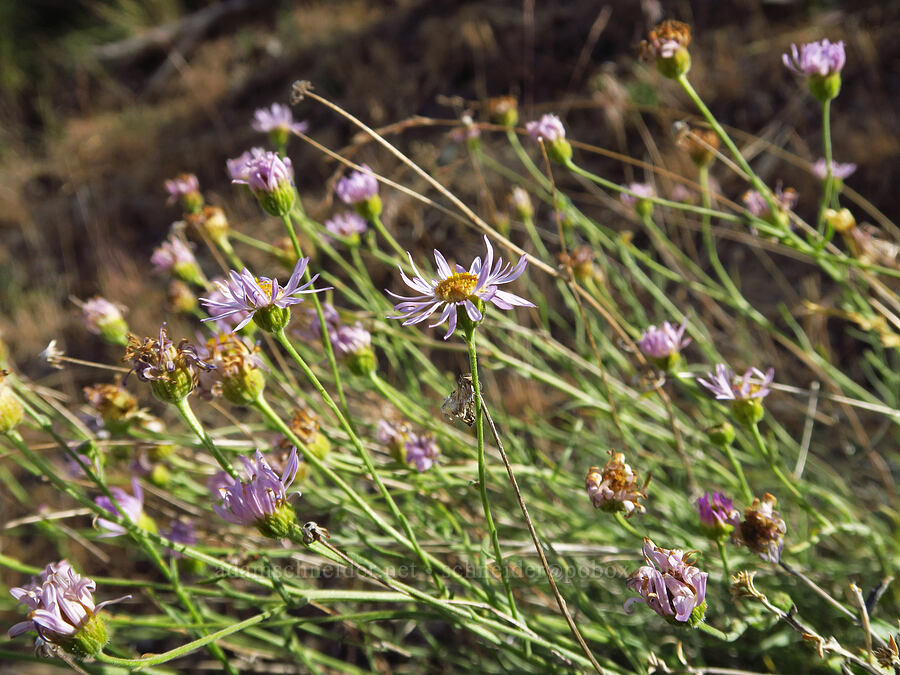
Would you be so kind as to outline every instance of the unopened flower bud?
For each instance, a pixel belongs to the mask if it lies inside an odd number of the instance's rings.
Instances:
[[[711,427],[706,430],[707,437],[716,445],[720,447],[730,446],[734,442],[736,434],[733,425],[726,421],[718,425]]]
[[[708,492],[697,500],[697,508],[701,527],[706,535],[713,540],[720,540],[732,532],[739,521],[740,516],[737,510],[733,508],[733,502],[721,493],[715,491],[710,499]]]
[[[99,384],[82,389],[87,400],[100,414],[106,429],[113,434],[121,434],[128,430],[138,411],[138,400],[122,386],[115,384]]]
[[[154,465],[150,473],[147,478],[151,484],[160,488],[164,488],[169,484],[171,477],[171,471],[163,464],[159,463]]]
[[[824,220],[836,231],[843,234],[849,232],[856,227],[856,222],[852,213],[847,208],[843,208],[838,211],[831,209],[824,210]]]
[[[488,109],[491,120],[495,123],[507,127],[515,127],[519,120],[516,97],[511,96],[492,97],[488,102]]]
[[[168,304],[173,312],[192,315],[197,308],[198,301],[196,296],[187,284],[179,279],[175,279],[170,282],[167,293],[167,298]]]
[[[3,371],[0,371],[0,433],[6,433],[16,428],[23,419],[24,412],[21,404],[9,385],[5,383]]]
[[[534,213],[534,209],[528,192],[522,188],[517,186],[512,191],[508,199],[516,214],[520,220],[528,220],[532,218]]]

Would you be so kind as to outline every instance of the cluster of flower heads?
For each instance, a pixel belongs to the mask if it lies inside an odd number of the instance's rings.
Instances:
[[[106,628],[97,613],[105,606],[131,597],[128,596],[95,604],[93,596],[96,586],[94,581],[76,573],[65,559],[48,565],[40,574],[40,580],[28,585],[10,589],[11,596],[29,609],[28,620],[13,625],[8,631],[9,637],[15,637],[30,630],[35,630],[44,641],[59,645],[81,656],[92,656],[98,654],[107,641]]]
[[[440,450],[432,436],[415,434],[406,424],[398,424],[383,420],[379,420],[377,427],[377,438],[379,442],[386,446],[399,461],[414,465],[418,472],[428,471],[437,461]]]
[[[230,523],[256,526],[263,535],[280,540],[289,535],[292,527],[296,524],[296,515],[288,500],[287,489],[293,482],[298,470],[299,462],[296,447],[291,453],[280,478],[258,449],[253,460],[243,456],[238,457],[244,474],[241,480],[236,480],[223,470],[210,479],[209,486],[214,496],[221,499],[221,503],[212,506],[216,513]]]
[[[483,319],[482,307],[488,302],[501,309],[508,310],[517,307],[535,307],[533,303],[507,291],[499,290],[498,286],[514,281],[522,274],[527,264],[526,256],[522,256],[514,267],[499,258],[495,263],[493,249],[486,235],[484,241],[487,249],[484,261],[477,256],[467,270],[459,264],[452,268],[441,253],[435,249],[434,254],[439,279],[429,279],[418,270],[409,254],[409,259],[415,276],[411,279],[400,269],[401,276],[406,285],[418,293],[414,297],[406,297],[387,291],[395,298],[401,301],[393,308],[399,314],[388,318],[403,319],[403,326],[421,323],[439,311],[438,319],[429,328],[448,323],[448,330],[444,339],[448,339],[456,329],[458,321],[458,310],[463,310],[470,321],[476,323]]]
[[[639,597],[627,599],[624,607],[628,612],[634,604],[645,603],[659,615],[674,622],[689,622],[692,626],[702,621],[705,611],[705,599],[708,573],[700,571],[693,563],[690,552],[686,553],[679,549],[667,549],[656,546],[649,538],[645,538],[642,550],[646,564],[630,575],[626,581],[627,588],[639,594]]]
[[[288,282],[282,287],[276,278],[261,277],[257,278],[245,267],[242,272],[230,271],[228,280],[216,282],[215,287],[219,293],[200,299],[210,315],[202,321],[220,321],[228,318],[239,319],[233,330],[240,330],[261,311],[277,308],[283,310],[303,301],[302,295],[329,289],[315,289],[311,287],[319,275],[314,275],[309,281],[300,284],[310,259],[305,257],[298,260]]]
[[[625,461],[625,454],[610,450],[610,459],[603,468],[591,467],[586,478],[586,487],[588,495],[594,507],[609,512],[623,511],[626,518],[636,514],[644,513],[646,509],[641,501],[647,498],[647,487],[650,481],[649,475],[642,485],[633,469]]]

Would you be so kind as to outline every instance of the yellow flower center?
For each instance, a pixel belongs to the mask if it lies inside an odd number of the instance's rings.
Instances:
[[[257,278],[257,283],[271,302],[272,298],[272,292],[273,286],[270,281],[263,281]]]
[[[463,301],[470,298],[476,287],[478,279],[477,275],[466,272],[455,273],[440,282],[434,289],[435,295],[446,302],[454,303]]]

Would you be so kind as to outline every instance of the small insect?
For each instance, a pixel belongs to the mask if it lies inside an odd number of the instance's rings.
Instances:
[[[309,521],[302,526],[303,542],[308,545],[325,538],[326,539],[330,538],[330,534],[326,528],[319,526],[315,521]]]
[[[474,388],[471,374],[464,374],[460,373],[457,378],[457,387],[450,395],[446,397],[441,407],[442,413],[451,418],[460,418],[469,426],[473,425],[475,421],[475,405]]]

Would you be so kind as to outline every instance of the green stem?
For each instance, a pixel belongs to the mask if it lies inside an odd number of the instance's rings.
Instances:
[[[722,562],[726,585],[730,585],[730,572],[724,540],[720,538],[716,540],[716,543],[720,556]]]
[[[765,199],[771,212],[775,213],[779,207],[774,198],[771,191],[759,178],[752,169],[740,151],[724,129],[719,123],[691,85],[686,74],[680,74],[677,80],[692,101],[729,151],[752,185]]]
[[[825,219],[824,214],[831,201],[833,186],[832,147],[830,125],[830,116],[831,100],[829,99],[822,102],[822,118],[823,136],[824,156],[826,167],[826,175],[823,186],[823,192],[818,213],[817,226],[820,236],[824,236],[824,231]]]
[[[371,221],[380,235],[383,237],[399,256],[402,262],[407,259],[407,253],[385,227],[379,215],[376,215],[371,218]]]
[[[757,422],[749,426],[755,443],[760,452],[769,464],[770,468],[779,480],[798,502],[802,508],[806,511],[824,527],[831,527],[831,522],[809,503],[792,481],[788,479],[777,464],[777,458],[773,450],[768,447],[761,434]]]
[[[215,444],[213,440],[205,430],[200,422],[193,412],[186,396],[173,404],[189,427],[192,429],[216,460],[220,467],[236,480],[240,480],[240,478],[229,460]]]
[[[314,373],[295,349],[282,329],[273,335],[300,367],[308,379],[338,420],[340,425],[348,435],[357,452],[386,502],[392,514],[401,525],[409,542],[428,572],[433,578],[437,587],[443,594],[446,590],[443,581],[432,566],[431,559],[422,550],[407,518],[401,511],[380,477],[368,452],[363,445],[347,418],[335,402]]]
[[[478,374],[477,354],[474,336],[475,325],[467,319],[465,336],[468,348],[469,359],[475,403],[478,473],[480,494],[486,522],[489,532],[495,559],[506,593],[511,614],[519,621],[519,614],[509,580],[508,571],[504,563],[497,530],[493,518],[487,491],[487,477],[485,455],[484,432],[484,418],[482,397]]]
[[[705,212],[702,215],[702,236],[708,257],[720,281],[738,307],[745,311],[752,311],[752,308],[735,285],[719,258],[716,245],[711,232],[711,216]],[[705,211],[710,207],[709,175],[708,166],[700,166],[699,171],[699,178],[701,186],[702,203]]]
[[[102,653],[96,656],[97,660],[107,664],[120,666],[136,670],[145,667],[165,663],[185,655],[199,648],[214,642],[219,639],[238,632],[264,621],[281,609],[276,610],[268,610],[255,616],[166,652],[153,656],[135,659],[127,659],[115,657]]]
[[[753,494],[746,479],[740,463],[734,454],[732,447],[730,443],[723,443],[720,447],[726,455],[733,468],[736,475],[740,483],[742,492],[745,500],[748,505],[753,502]]]
[[[329,329],[324,317],[323,309],[317,293],[310,293],[320,326],[322,342],[334,380],[342,410],[349,415],[349,410],[345,396],[338,366],[329,334]],[[298,259],[304,256],[290,216],[285,214],[282,219],[291,239],[294,251]],[[304,274],[304,281],[309,282],[311,278],[308,264]]]
[[[636,530],[627,520],[620,511],[615,513],[615,517],[618,523],[628,532],[634,536],[642,540],[646,537]]]

